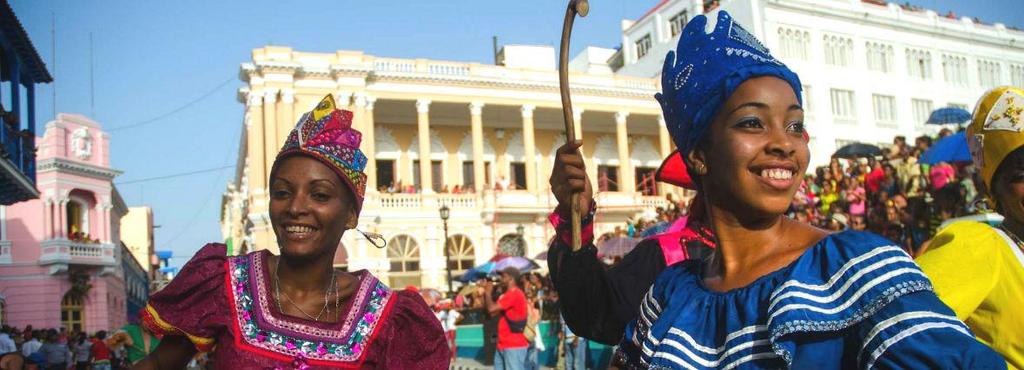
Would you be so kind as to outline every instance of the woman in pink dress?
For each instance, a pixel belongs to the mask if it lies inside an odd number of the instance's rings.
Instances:
[[[359,149],[360,133],[351,128],[352,112],[334,109],[334,100],[329,94],[314,110],[305,114],[287,139],[271,170],[269,216],[281,252],[279,257],[264,249],[241,256],[227,256],[224,244],[210,244],[200,249],[168,286],[151,297],[141,317],[146,328],[164,336],[156,350],[136,365],[136,369],[182,369],[197,351],[210,352],[211,363],[218,369],[310,369],[314,368],[445,369],[449,367],[449,353],[442,328],[422,299],[414,292],[392,290],[365,270],[349,273],[336,271],[331,264],[343,233],[356,226],[364,195],[366,158]]]

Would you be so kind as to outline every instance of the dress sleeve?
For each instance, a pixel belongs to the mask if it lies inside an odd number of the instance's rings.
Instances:
[[[954,316],[952,311],[941,302],[932,291],[920,291],[902,296],[853,328],[859,348],[856,360],[860,369],[1007,369],[1007,363],[1001,356],[974,338],[967,326]]]
[[[229,315],[229,307],[225,292],[225,281],[226,247],[222,244],[208,244],[198,251],[167,286],[151,296],[141,315],[143,325],[158,336],[171,335],[185,336],[202,352],[208,352],[213,348],[217,334],[226,329]]]
[[[394,292],[396,301],[388,318],[390,329],[383,333],[386,337],[380,338],[388,341],[383,358],[379,363],[378,367],[382,369],[448,369],[451,358],[445,335],[439,321],[418,294],[403,290]]]
[[[649,239],[640,243],[617,264],[611,268],[606,267],[597,257],[597,248],[591,243],[575,252],[559,237],[555,237],[548,251],[548,263],[554,285],[559,294],[559,301],[566,324],[577,335],[609,345],[619,343],[627,323],[636,318],[641,299],[665,266],[665,259],[657,239]]]
[[[915,260],[930,279],[936,293],[942,301],[951,307],[959,319],[964,320],[972,314],[995,287],[998,281],[1001,253],[994,249],[1005,244],[997,232],[987,225],[975,222],[957,222],[941,230],[932,241],[928,250]]]

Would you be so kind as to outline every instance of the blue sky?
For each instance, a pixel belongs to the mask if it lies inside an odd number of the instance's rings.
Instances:
[[[114,183],[231,165],[236,161],[243,106],[235,100],[235,91],[244,84],[237,79],[239,64],[250,60],[251,50],[268,44],[285,45],[301,51],[330,52],[338,49],[361,50],[372,55],[491,63],[491,36],[497,36],[500,44],[511,43],[557,45],[565,6],[561,0],[471,1],[295,1],[96,1],[10,0],[11,4],[56,81],[37,89],[39,128],[54,116],[53,92],[56,88],[56,111],[89,115],[111,133],[112,166],[125,172]],[[221,241],[219,226],[220,196],[235,172],[231,168],[183,177],[118,185],[128,206],[147,205],[154,208],[157,249],[173,250],[178,257],[171,264],[180,265],[205,243]],[[586,45],[615,48],[620,43],[619,20],[637,18],[658,1],[654,0],[591,0],[591,15],[575,24],[573,54]],[[1023,0],[958,1],[952,0],[923,0],[910,2],[943,13],[948,10],[989,21],[1024,27]],[[56,18],[56,68],[52,49],[51,14]],[[90,34],[92,34],[93,85],[90,89]]]

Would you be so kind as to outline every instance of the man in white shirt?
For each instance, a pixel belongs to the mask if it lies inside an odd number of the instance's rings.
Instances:
[[[10,334],[13,330],[9,327],[5,325],[0,328],[0,354],[5,354],[18,351],[15,342],[11,339]]]
[[[22,344],[22,353],[26,358],[30,356],[41,348],[42,344],[37,337],[40,334],[36,333],[31,333],[29,340]]]

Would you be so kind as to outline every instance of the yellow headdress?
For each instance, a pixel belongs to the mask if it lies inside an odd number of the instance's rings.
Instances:
[[[1011,153],[1018,148],[1024,145],[1024,89],[1008,86],[1001,86],[988,91],[979,100],[974,111],[972,121],[967,129],[967,138],[972,157],[975,165],[980,172],[985,185],[991,190],[993,177],[1001,162]]]

